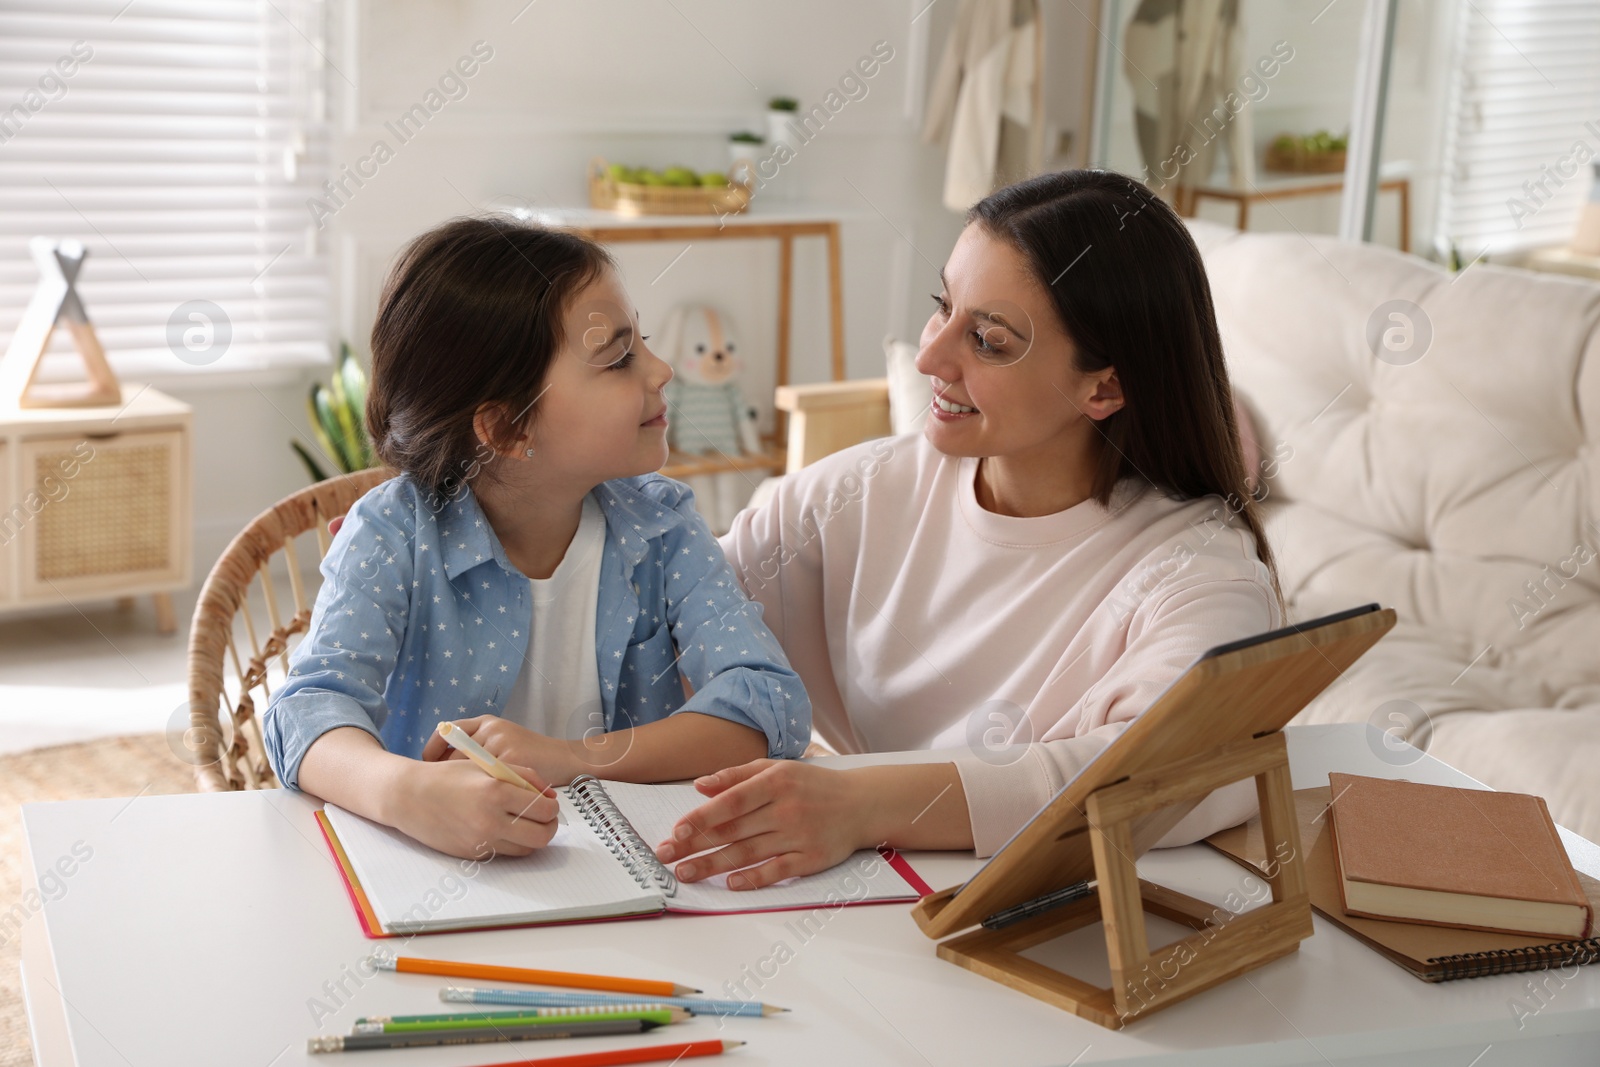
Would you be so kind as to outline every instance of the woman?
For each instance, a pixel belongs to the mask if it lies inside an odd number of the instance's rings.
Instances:
[[[735,870],[729,886],[750,889],[831,866],[859,848],[968,849],[990,856],[1202,652],[1215,645],[1283,625],[1283,605],[1270,550],[1248,491],[1222,349],[1201,257],[1180,218],[1144,186],[1115,172],[1069,171],[1018,182],[975,204],[944,269],[916,362],[936,392],[924,432],[846,449],[784,479],[770,504],[739,516],[722,547],[810,692],[817,734],[840,753],[954,748],[950,761],[841,770],[790,761],[758,760],[696,780],[710,800],[683,818],[656,854],[687,881]],[[1161,843],[1180,844],[1242,820],[1254,809],[1249,781],[1215,792]]]

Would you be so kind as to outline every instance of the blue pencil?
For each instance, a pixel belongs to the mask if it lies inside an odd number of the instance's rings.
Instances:
[[[545,1007],[589,1006],[638,1001],[638,996],[592,992],[551,992],[534,990],[482,989],[467,987],[446,987],[440,990],[440,999],[449,1002]],[[689,997],[651,996],[650,1002],[684,1008],[695,1014],[706,1015],[763,1017],[790,1010],[756,1002]]]

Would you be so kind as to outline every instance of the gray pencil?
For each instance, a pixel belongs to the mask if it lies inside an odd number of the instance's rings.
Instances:
[[[308,1039],[308,1052],[315,1053],[514,1041],[555,1039],[592,1036],[606,1036],[647,1032],[663,1024],[650,1020],[631,1019],[586,1021],[562,1025],[542,1024],[477,1027],[460,1029],[348,1035],[328,1035]]]

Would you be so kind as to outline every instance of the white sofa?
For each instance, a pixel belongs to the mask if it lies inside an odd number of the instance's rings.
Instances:
[[[1377,754],[1402,765],[1426,750],[1493,788],[1542,795],[1556,821],[1592,840],[1600,840],[1600,301],[1600,284],[1476,264],[1457,277],[1419,258],[1375,246],[1342,244],[1332,237],[1244,233],[1198,220],[1189,222],[1206,262],[1236,397],[1249,412],[1266,473],[1264,511],[1292,620],[1303,620],[1371,601],[1396,608],[1400,622],[1377,646],[1297,717],[1296,722],[1371,721]],[[909,364],[914,348],[890,346],[890,379],[780,388],[779,405],[790,412],[790,456],[801,464],[880,432],[908,432],[926,407],[927,387]],[[1405,330],[1390,309],[1411,320],[1411,348],[1376,356],[1368,325]]]
[[[1190,223],[1205,258],[1233,383],[1252,414],[1263,457],[1282,456],[1265,486],[1268,530],[1293,618],[1306,618],[1372,600],[1397,609],[1399,625],[1295,721],[1371,721],[1495,788],[1543,795],[1556,821],[1592,840],[1600,840],[1600,311],[1600,284],[1479,264],[1458,275],[1388,249],[1296,234],[1244,234],[1209,223]],[[1369,322],[1380,307],[1398,350],[1369,344]],[[1403,321],[1387,319],[1389,309],[1407,314],[1417,327],[1407,352]],[[1415,756],[1380,738],[1385,755],[1399,763]]]

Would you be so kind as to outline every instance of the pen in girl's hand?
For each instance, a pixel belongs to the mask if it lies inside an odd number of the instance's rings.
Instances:
[[[461,752],[492,777],[537,793],[541,791],[523,778],[497,757],[487,751],[466,732],[453,722],[445,721],[438,724],[437,731],[446,743]],[[555,790],[547,786],[543,791],[544,795],[557,797]],[[558,806],[558,822],[563,825],[568,822]]]

